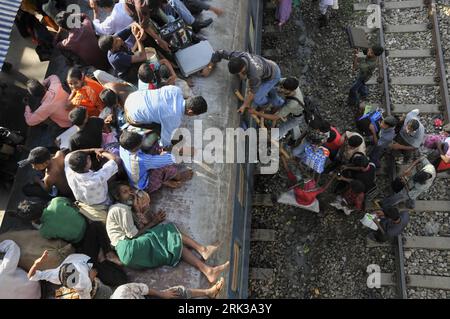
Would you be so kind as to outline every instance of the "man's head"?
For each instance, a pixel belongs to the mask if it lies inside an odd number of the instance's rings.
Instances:
[[[156,81],[156,76],[154,71],[152,68],[152,64],[145,62],[146,63],[142,63],[138,70],[138,76],[139,80],[145,83],[152,83]]]
[[[30,95],[39,99],[42,100],[42,99],[45,95],[47,91],[47,89],[38,81],[34,79],[32,79],[27,81],[27,90]]]
[[[238,57],[234,57],[232,58],[231,58],[228,64],[228,68],[230,73],[233,74],[245,74],[246,70],[246,64],[244,59]]]
[[[357,180],[352,180],[350,183],[350,187],[353,192],[358,194],[359,193],[363,193],[365,191],[365,187],[363,183],[361,181]]]
[[[68,163],[69,163],[69,167],[75,172],[80,174],[85,173],[89,171],[92,165],[92,162],[90,156],[85,152],[80,151],[76,151],[72,153],[71,152],[70,157]]]
[[[432,178],[432,175],[429,173],[422,170],[420,171],[414,175],[413,180],[415,182],[421,184],[425,184],[428,180]]]
[[[98,7],[104,8],[108,10],[112,10],[115,4],[114,0],[96,0]]]
[[[78,107],[74,109],[69,113],[69,118],[73,125],[80,127],[84,125],[85,125],[88,120],[88,113],[86,108],[84,107]]]
[[[207,112],[207,103],[205,99],[201,96],[195,96],[190,98],[186,101],[185,114],[188,116],[194,116],[202,114]]]
[[[385,49],[380,46],[374,46],[370,48],[369,48],[367,56],[371,58],[380,56],[384,51],[384,50]]]
[[[296,78],[290,77],[291,78],[286,78],[283,82],[282,81],[281,88],[284,92],[282,93],[290,93],[295,91],[299,86],[299,82]]]
[[[123,182],[117,182],[112,185],[111,190],[112,191],[110,191],[113,198],[118,202],[131,206],[133,205],[135,193],[133,189],[127,183]]]
[[[98,45],[100,49],[106,52],[110,51],[114,53],[120,51],[124,45],[124,42],[120,37],[116,36],[108,35],[104,35],[106,36],[101,36],[98,41]]]
[[[62,11],[58,13],[55,18],[55,22],[57,23],[59,27],[66,30],[70,30],[71,28],[69,27],[67,22],[73,20],[74,19],[70,17],[71,15],[71,13],[66,11]],[[70,18],[71,20],[69,20]]]
[[[19,217],[24,219],[28,221],[37,222],[39,222],[43,212],[47,205],[44,202],[40,201],[24,200],[19,203],[17,210],[17,213]]]
[[[381,123],[381,128],[385,129],[394,127],[396,126],[398,122],[396,118],[393,116],[386,116]]]
[[[143,136],[135,132],[130,132],[126,130],[124,130],[121,135],[119,141],[121,147],[131,152],[137,152],[140,148],[142,144],[143,140]]]
[[[67,82],[71,90],[77,90],[81,89],[84,85],[84,75],[81,69],[77,67],[73,67],[69,69],[67,77]]]
[[[416,132],[419,129],[420,125],[419,121],[415,119],[413,119],[409,121],[406,126],[406,133],[411,136],[413,136]]]
[[[329,122],[324,120],[320,120],[320,125],[319,130],[323,133],[327,133],[331,131],[331,126]]]
[[[44,147],[37,147],[33,149],[32,149],[29,154],[27,159],[24,160],[19,162],[19,167],[24,167],[27,165],[31,164],[34,170],[41,171],[45,170],[48,166],[50,163],[51,159],[51,155],[48,149]]]
[[[112,108],[118,105],[119,101],[118,102],[118,97],[116,93],[110,89],[103,89],[99,96],[100,100],[104,103],[105,107],[109,107]]]
[[[356,148],[360,146],[363,142],[364,141],[362,137],[358,135],[352,135],[348,140],[348,146],[352,148]]]
[[[400,216],[398,208],[392,207],[391,207],[384,210],[383,211],[385,217],[390,219],[394,221],[395,221],[399,220]]]
[[[361,155],[353,157],[351,162],[354,166],[363,168],[367,168],[367,167],[369,164],[369,159],[365,156],[361,154]]]

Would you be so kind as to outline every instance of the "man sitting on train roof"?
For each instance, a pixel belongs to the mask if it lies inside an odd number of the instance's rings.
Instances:
[[[150,268],[154,268],[166,265],[174,267],[182,260],[200,270],[207,278],[210,283],[214,283],[223,271],[227,269],[229,265],[228,261],[222,265],[216,266],[210,266],[204,263],[200,258],[206,261],[218,249],[217,245],[204,246],[196,242],[191,238],[186,235],[181,233],[173,223],[161,224],[165,219],[166,215],[163,211],[157,213],[151,223],[139,231],[134,224],[132,210],[133,206],[140,205],[141,197],[135,196],[133,190],[127,184],[117,183],[112,187],[112,194],[118,203],[110,207],[108,214],[106,227],[111,243],[115,248],[120,259],[126,266],[137,269]],[[194,255],[191,249],[195,250],[201,257]]]
[[[396,137],[393,144],[389,145],[392,150],[401,152],[403,155],[403,163],[407,163],[412,156],[418,149],[422,144],[424,140],[425,136],[425,129],[418,116],[420,110],[416,109],[408,113],[404,119],[403,125],[399,133]]]
[[[228,67],[230,73],[238,75],[243,80],[248,80],[248,84],[249,90],[246,95],[243,103],[238,111],[242,113],[254,103],[258,107],[266,106],[270,103],[274,107],[280,108],[286,101],[277,94],[276,86],[279,82],[281,78],[281,72],[279,66],[274,62],[263,57],[245,52],[219,50],[214,53],[210,62],[214,64],[219,62],[223,59],[229,60]]]
[[[98,41],[98,45],[103,51],[107,52],[108,60],[114,70],[122,80],[135,84],[137,83],[137,72],[139,65],[147,59],[143,42],[145,31],[136,23],[134,23],[130,26],[113,35],[108,35],[100,37]],[[135,36],[137,49],[133,52],[124,42],[131,36]]]
[[[42,84],[36,80],[29,80],[27,83],[27,92],[33,97],[39,99],[41,105],[36,109],[32,110],[28,104],[28,98],[23,99],[26,104],[24,116],[27,125],[32,126],[38,125],[49,119],[53,122],[56,127],[56,131],[60,131],[61,129],[70,127],[71,125],[70,121],[68,118],[69,110],[65,109],[69,95],[64,89],[58,76],[54,75],[50,75]]]
[[[181,171],[178,165],[176,165],[174,156],[170,153],[163,152],[158,155],[153,155],[144,153],[141,148],[144,138],[143,136],[135,132],[131,132],[124,130],[120,138],[120,156],[132,186],[140,190],[144,190],[149,194],[165,186],[172,188],[180,188],[184,182],[192,178],[193,174],[192,170]]]
[[[42,171],[46,172],[42,180],[37,175],[33,182],[26,184],[23,188],[23,192],[26,196],[33,197],[38,197],[48,201],[55,195],[73,198],[73,194],[68,184],[64,171],[64,165],[65,151],[57,151],[53,157],[47,148],[43,147],[36,147],[30,151],[28,158],[19,162],[19,167],[24,167],[31,164],[33,169],[40,172]],[[50,194],[54,192],[53,188],[56,188],[56,193]]]
[[[65,159],[65,172],[68,183],[73,192],[78,205],[84,215],[91,220],[106,222],[107,207],[112,203],[108,191],[108,180],[114,176],[118,171],[118,166],[116,156],[101,149],[87,149],[73,152],[67,155]],[[97,157],[104,158],[108,160],[99,171],[92,171],[92,162],[90,156],[91,153],[95,153]]]
[[[184,116],[195,116],[207,112],[207,103],[202,96],[196,96],[185,100],[181,89],[175,86],[168,85],[156,90],[142,90],[131,93],[128,97],[125,103],[125,111],[127,122],[133,126],[156,130],[160,127],[161,133],[161,143],[166,149],[172,146],[172,134],[179,127]]]

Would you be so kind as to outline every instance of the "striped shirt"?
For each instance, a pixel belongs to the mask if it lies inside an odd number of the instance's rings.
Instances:
[[[120,146],[120,156],[123,162],[126,171],[130,181],[131,186],[140,190],[147,189],[150,184],[148,171],[152,169],[156,169],[171,165],[175,163],[175,157],[170,153],[166,153],[162,155],[152,155],[144,153],[140,150],[135,153],[131,153]]]

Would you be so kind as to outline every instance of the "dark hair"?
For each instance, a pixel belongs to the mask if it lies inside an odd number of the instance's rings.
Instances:
[[[73,125],[79,126],[83,125],[86,118],[87,113],[87,109],[86,108],[81,106],[74,109],[69,113],[69,118]]]
[[[68,162],[70,168],[77,173],[84,173],[88,160],[89,155],[87,153],[80,151],[76,151],[72,153],[71,152],[70,157]]]
[[[331,128],[331,126],[329,122],[324,120],[319,121],[321,122],[320,125],[319,129],[322,133],[326,133],[330,132]]]
[[[118,102],[118,97],[116,93],[110,89],[103,89],[99,95],[100,100],[104,103],[106,107],[110,107],[113,108]]]
[[[400,217],[400,216],[398,208],[394,207],[390,207],[384,210],[383,211],[385,216],[390,219],[396,221],[394,220],[398,220]]]
[[[359,120],[356,121],[356,126],[359,131],[365,135],[371,135],[370,126],[371,122],[369,117],[366,118]]]
[[[376,45],[377,46],[373,46],[372,49],[372,50],[375,55],[375,56],[379,56],[384,52],[384,48],[380,46]]]
[[[30,153],[28,157],[30,164],[42,164],[51,159],[51,155],[49,150],[45,147],[36,147],[30,151]]]
[[[109,8],[114,7],[114,0],[97,0],[97,5],[102,8]]]
[[[414,175],[413,180],[415,182],[420,183],[418,184],[423,184],[433,176],[429,173],[422,170],[421,170]]]
[[[161,65],[158,71],[159,75],[160,78],[166,80],[171,76],[171,74],[169,68],[165,65]]]
[[[407,126],[411,127],[412,130],[415,131],[418,129],[419,129],[420,125],[419,121],[415,119],[410,120],[407,124]]]
[[[120,199],[120,187],[125,186],[129,186],[129,184],[124,181],[119,181],[112,183],[112,184],[110,188],[110,193],[113,198],[117,201]]]
[[[366,168],[369,164],[369,160],[366,156],[362,155],[360,155],[352,157],[351,163],[356,166]]]
[[[107,52],[111,50],[113,46],[114,41],[114,37],[110,35],[104,35],[106,36],[101,36],[98,41],[98,45],[102,51]]]
[[[328,139],[327,140],[328,143],[330,143],[334,141],[336,139],[337,135],[335,131],[331,129],[330,130],[330,135]]]
[[[34,79],[32,79],[27,81],[27,89],[30,95],[37,98],[42,99],[46,93],[47,90],[46,89],[40,82]]]
[[[387,117],[383,119],[384,123],[390,127],[395,127],[397,125],[398,121],[394,116],[387,116]]]
[[[299,86],[299,82],[296,78],[290,77],[291,78],[286,78],[282,83],[282,87],[287,90],[292,91],[296,90]]]
[[[198,115],[202,114],[206,112],[207,112],[207,103],[205,99],[201,96],[196,96],[189,98],[186,102],[186,110],[192,110],[193,114]]]
[[[363,138],[361,136],[357,135],[352,135],[348,140],[348,145],[352,147],[356,147],[360,146],[363,142]]]
[[[143,140],[143,136],[135,132],[131,132],[126,130],[123,130],[119,140],[120,144],[120,146],[129,151],[131,151],[135,149],[141,145]]]
[[[17,214],[19,217],[29,221],[37,220],[37,219],[41,218],[43,211],[46,208],[47,204],[41,201],[24,200],[19,203],[19,204],[17,208]]]
[[[148,63],[146,62],[141,64],[138,70],[138,79],[145,83],[151,83],[155,82],[156,78],[155,74],[152,68],[150,63]]]
[[[245,62],[242,58],[236,57],[232,57],[234,58],[231,58],[228,64],[228,68],[230,73],[233,74],[237,74],[246,66]]]
[[[74,78],[80,80],[82,80],[84,75],[81,69],[77,67],[73,67],[69,69],[67,76],[67,78]]]
[[[313,129],[317,130],[321,128],[322,122],[320,119],[316,118],[312,120],[308,123],[308,126]]]
[[[55,17],[55,22],[63,29],[70,29],[67,23],[68,20],[71,15],[71,13],[66,11],[60,11]]]
[[[361,181],[357,180],[352,180],[350,183],[350,187],[353,192],[356,193],[361,193],[365,191],[365,186]]]

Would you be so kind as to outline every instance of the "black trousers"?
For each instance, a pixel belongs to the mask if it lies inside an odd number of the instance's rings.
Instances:
[[[118,286],[127,283],[127,277],[122,267],[107,260],[100,263],[98,261],[98,255],[101,248],[105,254],[113,250],[110,244],[109,238],[107,234],[105,225],[101,222],[90,222],[88,225],[83,239],[78,243],[74,245],[78,253],[84,254],[90,257],[95,269],[97,270],[99,279],[105,284],[111,286]]]
[[[47,192],[38,184],[34,183],[29,183],[25,185],[24,185],[22,189],[22,191],[26,197],[36,197],[45,201],[51,201],[53,197]]]
[[[210,5],[201,0],[182,0],[182,1],[189,10],[190,11],[192,15],[199,15],[202,11],[207,10],[205,11],[209,10],[210,6]]]

